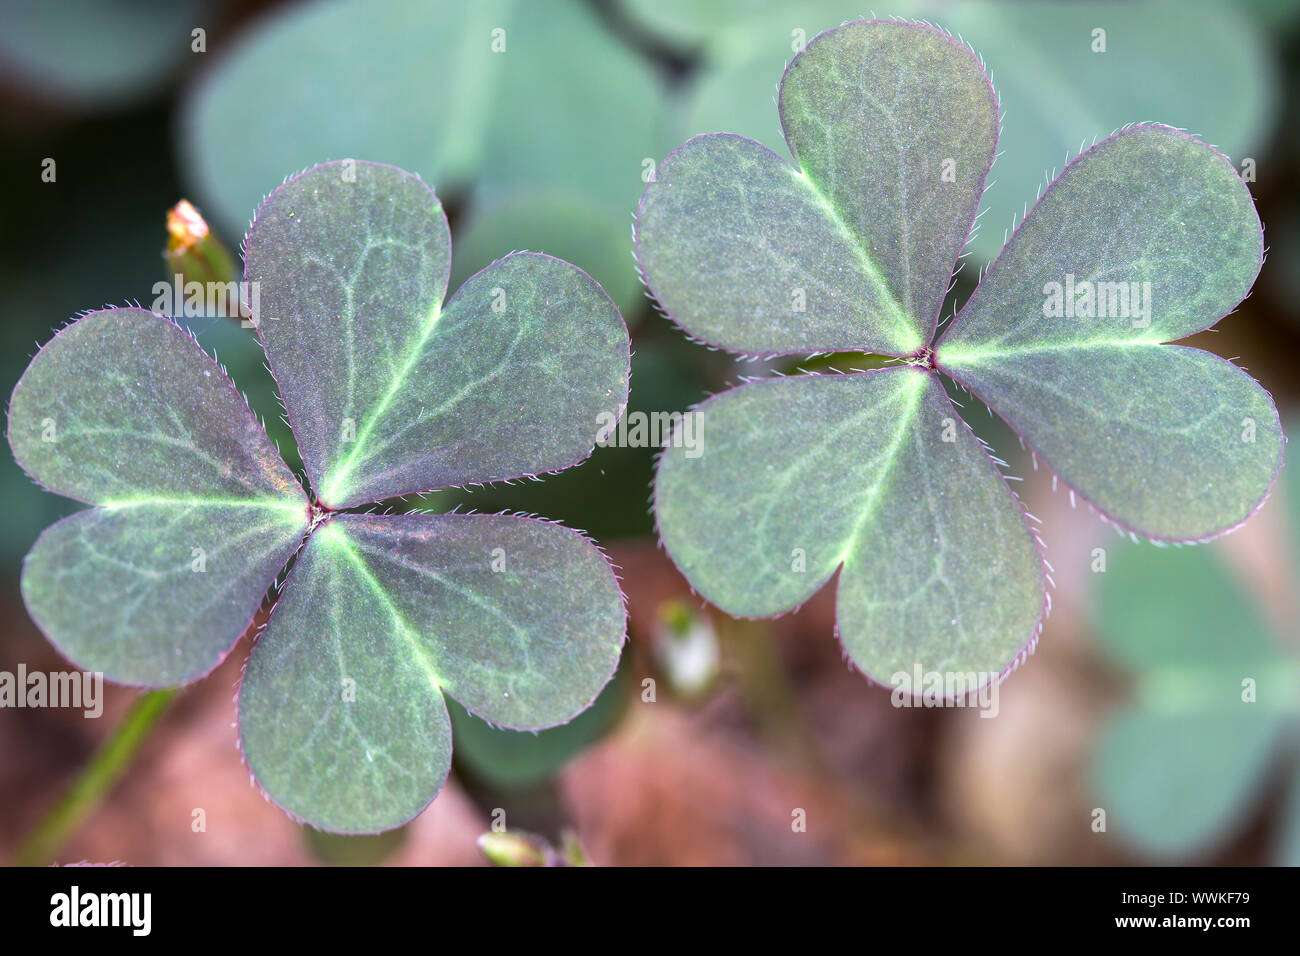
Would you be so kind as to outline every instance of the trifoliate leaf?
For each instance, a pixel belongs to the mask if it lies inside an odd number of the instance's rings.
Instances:
[[[839,636],[858,665],[872,674],[922,669],[1001,672],[1031,643],[1043,606],[1043,574],[1022,512],[949,403],[936,373],[948,373],[1004,417],[1051,467],[1114,520],[1150,536],[1191,539],[1230,530],[1257,508],[1279,466],[1283,439],[1271,399],[1248,375],[1209,353],[1160,343],[1212,325],[1246,295],[1261,265],[1262,241],[1252,199],[1234,169],[1216,151],[1169,127],[1143,126],[1117,135],[1072,163],[1019,230],[936,346],[934,321],[981,190],[995,141],[996,111],[982,68],[969,48],[932,27],[900,22],[853,21],[816,37],[789,65],[779,93],[781,122],[799,169],[754,142],[727,133],[696,137],[663,163],[641,200],[636,250],[649,288],[686,330],[728,349],[760,353],[868,349],[905,358],[911,370],[793,378],[743,386],[706,402],[698,412],[703,448],[669,447],[661,459],[655,494],[659,531],[670,554],[696,589],[731,614],[763,617],[794,609],[840,568]],[[1075,278],[1098,287],[1090,310],[1077,307]],[[1098,313],[1098,296],[1136,312]]]
[[[33,361],[11,399],[9,437],[17,461],[50,489],[95,506],[49,528],[26,559],[22,586],[32,617],[76,662],[118,681],[148,685],[182,684],[210,670],[248,626],[269,592],[279,600],[250,660],[240,700],[240,732],[248,762],[269,796],[300,820],[340,832],[369,832],[399,826],[434,798],[450,766],[451,732],[443,691],[492,724],[536,731],[564,723],[590,705],[617,668],[626,618],[613,568],[584,536],[544,521],[501,515],[383,515],[346,512],[392,495],[567,467],[586,455],[626,402],[630,343],[617,309],[589,277],[568,263],[538,254],[513,254],[480,270],[444,305],[450,254],[445,218],[431,189],[397,167],[343,160],[303,173],[270,197],[248,240],[246,299],[282,391],[314,495],[305,491],[223,371],[171,320],[136,308],[93,313],[63,330]],[[298,554],[279,592],[270,587]]]

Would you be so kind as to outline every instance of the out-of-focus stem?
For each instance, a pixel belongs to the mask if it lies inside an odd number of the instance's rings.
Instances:
[[[47,864],[102,800],[124,773],[137,752],[179,691],[168,689],[143,693],[135,700],[122,720],[102,744],[72,785],[40,822],[10,863],[19,866],[38,866]]]
[[[211,230],[198,209],[186,200],[181,200],[167,212],[167,244],[164,255],[168,268],[167,282],[177,282],[182,289],[191,282],[224,284],[240,280],[236,260]],[[238,301],[238,318],[249,319],[247,303]]]

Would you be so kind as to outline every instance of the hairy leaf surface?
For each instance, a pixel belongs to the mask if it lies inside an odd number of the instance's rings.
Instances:
[[[736,352],[775,354],[860,349],[904,355],[921,344],[920,330],[893,299],[880,271],[810,181],[784,159],[757,143],[725,133],[693,138],[659,165],[654,183],[645,191],[637,214],[636,239],[639,263],[657,300],[680,326],[705,341]]]
[[[191,502],[153,503],[81,510],[45,530],[25,559],[21,581],[24,600],[33,620],[57,647],[80,668],[102,672],[111,681],[140,686],[172,687],[203,676],[220,662],[253,619],[270,585],[298,546],[308,523],[305,507],[250,503],[228,504],[197,499]]]
[[[31,476],[53,492],[87,503],[103,505],[192,499],[273,502],[306,506],[300,487],[223,371],[175,323],[141,309],[121,308],[92,313],[66,327],[41,350],[15,388],[9,410],[8,437],[17,460]]]
[[[966,46],[934,28],[859,21],[815,38],[789,66],[780,86],[779,112],[789,149],[805,175],[871,261],[875,262],[893,301],[919,332],[916,349],[931,339],[956,261],[971,229],[998,139],[997,101],[979,62]]]

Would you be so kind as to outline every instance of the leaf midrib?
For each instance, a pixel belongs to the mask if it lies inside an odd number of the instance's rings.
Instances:
[[[354,441],[350,453],[332,474],[324,480],[319,494],[323,504],[328,500],[342,499],[347,496],[340,489],[346,479],[350,477],[374,429],[405,385],[408,378],[422,356],[426,345],[435,332],[442,310],[442,305],[440,300],[434,306],[406,359],[393,377],[386,391],[366,415]]]
[[[1061,343],[1035,343],[1009,348],[984,347],[944,349],[942,342],[936,350],[935,358],[936,366],[973,364],[989,358],[1002,358],[1010,356],[1029,355],[1044,352],[1076,352],[1092,348],[1160,347],[1168,343],[1159,340],[1137,339],[1108,340],[1104,339]]]
[[[853,526],[850,530],[844,550],[837,556],[836,565],[843,565],[856,549],[858,538],[874,512],[884,487],[896,464],[900,448],[911,429],[922,402],[924,392],[930,387],[932,375],[923,372],[924,378],[917,378],[917,384],[913,388],[912,404],[906,413],[899,418],[899,424],[895,429],[884,457],[885,463],[878,472],[876,480],[866,493],[866,499]]]
[[[914,333],[913,345],[909,349],[907,345],[899,345],[900,355],[923,346],[923,333],[919,322],[914,321],[898,301],[879,271],[874,261],[844,221],[839,212],[810,175],[802,169],[788,166],[791,176],[806,189],[821,210],[825,214],[853,251],[864,274],[875,288],[892,321]]]
[[[410,652],[411,657],[424,674],[434,691],[441,696],[443,681],[434,666],[427,651],[414,636],[415,632],[389,596],[386,589],[375,577],[343,529],[335,528],[332,533],[321,537],[326,544],[333,543],[344,553],[356,569],[361,580],[388,612],[397,626],[394,630],[401,638]]]
[[[245,507],[284,511],[302,515],[306,514],[307,504],[305,499],[299,502],[271,499],[223,499],[194,497],[196,498],[148,498],[92,503],[94,507],[110,511],[140,507]]]

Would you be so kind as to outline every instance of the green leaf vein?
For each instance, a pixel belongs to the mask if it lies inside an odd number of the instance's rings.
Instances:
[[[809,194],[813,200],[841,234],[855,254],[866,276],[875,287],[891,318],[914,333],[917,324],[907,313],[896,299],[867,250],[863,248],[858,238],[849,228],[836,208],[821,190],[817,183],[803,170],[788,166],[790,174]]]

